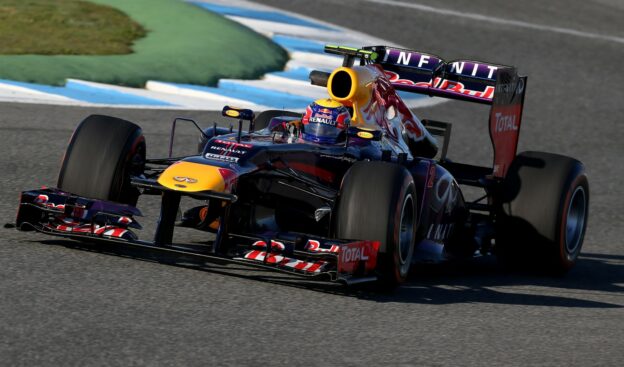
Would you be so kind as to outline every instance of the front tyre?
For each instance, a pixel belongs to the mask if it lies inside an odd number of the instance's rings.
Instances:
[[[564,273],[574,266],[581,250],[587,223],[589,203],[589,190],[588,181],[582,163],[570,157],[542,152],[525,152],[518,155],[511,165],[504,183],[503,202],[497,237],[497,245],[500,257],[507,262],[520,259],[522,264],[535,264],[552,273]]]
[[[416,193],[413,177],[404,167],[386,162],[358,162],[352,166],[344,177],[337,206],[337,214],[335,220],[335,232],[337,238],[362,240],[377,240],[381,242],[378,257],[377,271],[381,288],[387,290],[394,288],[405,281],[409,272],[414,250],[417,219]]]
[[[91,115],[79,124],[73,134],[64,156],[58,179],[58,188],[64,191],[89,198],[119,202],[135,206],[140,192],[130,185],[130,177],[142,174],[145,166],[146,148],[145,141],[140,127],[130,122],[114,117],[98,115]]]

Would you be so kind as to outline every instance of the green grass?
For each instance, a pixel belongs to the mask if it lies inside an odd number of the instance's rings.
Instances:
[[[96,55],[127,54],[132,52],[131,46],[135,39],[143,37],[146,33],[142,26],[117,9],[80,0],[1,0],[0,5],[0,54],[32,54],[55,55],[67,54],[82,55]]]
[[[287,60],[287,52],[266,38],[237,23],[179,0],[92,0],[91,2],[116,8],[147,29],[147,35],[135,41],[132,47],[134,53],[123,55],[0,55],[0,79],[5,79],[61,86],[67,78],[82,79],[105,83],[132,86],[143,86],[147,80],[154,80],[205,85],[213,85],[221,78],[255,78],[269,71],[281,70]],[[1,5],[6,0],[0,0]]]

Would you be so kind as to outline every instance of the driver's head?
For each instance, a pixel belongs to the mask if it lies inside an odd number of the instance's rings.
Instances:
[[[344,131],[350,126],[351,117],[347,108],[340,103],[330,99],[319,99],[308,106],[302,120],[303,126],[303,139],[309,141],[328,144],[333,144],[344,138]]]

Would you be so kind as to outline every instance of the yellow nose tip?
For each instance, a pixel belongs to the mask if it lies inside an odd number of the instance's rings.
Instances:
[[[173,190],[187,192],[197,192],[209,190],[220,192],[224,192],[225,188],[225,183],[218,167],[189,162],[178,162],[167,168],[160,176],[157,181],[163,186]]]

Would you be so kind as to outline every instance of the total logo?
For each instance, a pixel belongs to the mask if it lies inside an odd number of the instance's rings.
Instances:
[[[513,131],[518,130],[516,115],[505,115],[499,112],[495,113],[495,131],[500,132]]]
[[[375,269],[377,260],[377,251],[378,253],[380,243],[376,241],[360,241],[351,243],[340,245],[340,251],[338,255],[338,272],[351,274],[357,271],[363,265],[365,272],[371,271]]]
[[[365,253],[365,248],[361,247],[362,248],[354,247],[352,248],[344,248],[342,252],[343,253],[341,258],[343,263],[346,263],[360,261],[364,261],[369,260],[369,258]]]

